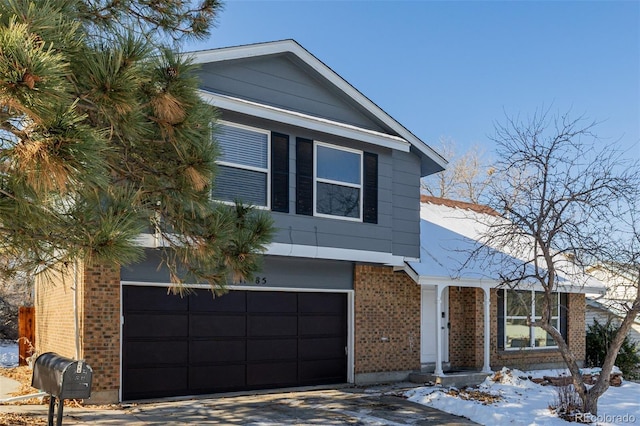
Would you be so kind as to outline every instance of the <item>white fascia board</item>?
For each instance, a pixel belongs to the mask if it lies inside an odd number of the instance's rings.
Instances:
[[[392,266],[402,266],[405,259],[401,256],[396,256],[391,253],[370,251],[350,249],[291,244],[281,243],[272,243],[267,245],[267,250],[263,253],[266,255],[283,256],[338,260],[361,262],[367,262],[387,265]]]
[[[452,278],[450,277],[437,277],[420,275],[418,281],[417,281],[419,285],[434,286],[438,285],[457,286],[462,287],[493,288],[500,286],[500,281],[486,279]]]
[[[295,46],[302,47],[292,40],[282,40],[280,41],[252,44],[237,46],[227,47],[191,52],[183,53],[190,58],[192,63],[197,64],[216,62],[276,54],[288,52],[293,52]]]
[[[405,140],[444,169],[446,168],[447,162],[442,156],[408,130],[378,106],[350,84],[329,67],[292,39],[279,41],[196,52],[186,52],[196,64],[222,61],[284,53],[291,53],[297,56],[309,66],[385,124],[396,132]]]
[[[331,134],[405,152],[409,152],[411,144],[402,138],[334,121],[258,103],[242,99],[200,90],[200,96],[206,102],[218,108],[258,117],[274,121]]]
[[[420,276],[416,282],[420,285],[426,285],[430,286],[441,285],[464,287],[497,288],[505,288],[499,280],[485,279],[454,278],[448,277]],[[568,293],[586,294],[595,293],[601,293],[601,288],[597,287],[582,285],[563,284],[556,287],[556,291]],[[539,284],[524,284],[516,288],[526,290],[544,291],[543,287]]]
[[[339,248],[279,243],[271,243],[266,246],[266,250],[263,254],[267,255],[297,257],[337,260],[360,262],[365,262],[395,266],[404,266],[406,258],[391,253]],[[166,246],[161,239],[156,238],[154,234],[140,234],[136,239],[138,246],[145,248],[158,248],[162,246]]]

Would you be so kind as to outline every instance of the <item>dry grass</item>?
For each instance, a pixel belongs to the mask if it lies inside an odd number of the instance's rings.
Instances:
[[[484,405],[490,405],[501,401],[503,399],[499,396],[495,395],[475,389],[471,388],[467,388],[460,390],[452,388],[447,391],[447,394],[451,396],[457,397],[463,400],[474,400],[478,401]]]
[[[11,393],[11,396],[20,396],[32,394],[39,391],[31,386],[32,372],[33,370],[27,366],[19,366],[21,367],[7,368],[0,368],[0,375],[10,378],[17,381],[21,384],[20,388],[16,391]],[[89,407],[93,409],[119,409],[122,407],[118,404],[92,405],[84,405],[82,400],[68,399],[70,400],[65,400],[65,407],[71,407],[82,408]],[[27,399],[10,403],[12,405],[35,405],[48,404],[50,399],[46,396],[44,397]],[[0,426],[4,426],[1,422]],[[20,425],[21,423],[14,423]]]
[[[13,413],[0,413],[0,426],[34,426],[47,425],[47,418],[43,416],[39,415],[38,416],[34,415]]]
[[[12,396],[19,396],[31,394],[38,391],[31,387],[32,370],[27,366],[11,368],[0,368],[0,375],[10,378],[17,381],[21,384],[20,388],[15,392],[11,393]],[[0,413],[0,426],[36,426],[47,425],[47,418],[41,415],[13,413]],[[31,398],[31,399],[15,402],[11,405],[38,405],[43,403],[43,398]]]
[[[0,375],[13,379],[20,383],[20,386],[17,391],[11,393],[10,396],[20,396],[32,394],[39,391],[31,386],[32,370],[29,366],[18,366],[20,367],[6,368],[0,368]],[[12,405],[39,405],[49,401],[43,401],[43,398],[32,398],[24,400],[11,402]]]

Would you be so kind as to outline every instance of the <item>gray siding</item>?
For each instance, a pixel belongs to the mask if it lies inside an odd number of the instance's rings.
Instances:
[[[272,106],[278,107],[382,132],[389,131],[371,117],[366,115],[356,107],[355,103],[337,92],[333,87],[325,82],[313,78],[305,71],[306,65],[293,63],[288,55],[275,55],[270,57],[252,58],[223,62],[203,64],[199,72],[204,90],[250,100]]]
[[[393,249],[393,214],[396,209],[392,193],[394,186],[394,162],[391,150],[352,140],[297,128],[224,111],[221,118],[227,120],[289,135],[290,143],[289,214],[279,213],[272,213],[277,230],[272,242],[280,243],[362,250],[398,254]],[[295,176],[296,152],[295,147],[296,137],[301,137],[362,150],[378,154],[378,224],[371,224],[330,218],[296,215],[296,199]],[[410,199],[406,197],[401,201],[414,204],[414,210],[419,209],[419,194]],[[420,166],[416,158],[408,167]],[[415,184],[420,184],[417,172],[414,176]],[[419,218],[415,217],[416,229],[419,229]],[[417,235],[415,251],[419,252],[418,239]],[[409,181],[408,172],[404,179]],[[399,163],[400,168],[408,166]]]
[[[420,159],[410,153],[392,151],[393,180],[392,187],[392,252],[396,255],[419,258],[420,254],[420,183],[418,177],[420,173]]]
[[[292,288],[348,290],[353,289],[353,264],[349,262],[314,259],[307,259],[273,256],[264,256],[261,271],[257,274],[253,281],[240,284],[255,287],[273,287]],[[169,275],[166,267],[158,269],[160,258],[156,250],[148,249],[144,260],[136,264],[121,268],[121,281],[127,281],[153,283],[169,283]]]
[[[421,166],[420,156],[413,152],[405,153],[345,138],[223,110],[220,115],[222,119],[288,135],[290,139],[289,213],[273,213],[276,229],[273,242],[277,243],[338,248],[388,253],[400,256],[419,257],[419,190]],[[204,89],[333,120],[365,128],[389,133],[388,129],[371,116],[364,113],[326,82],[310,76],[315,74],[306,69],[306,65],[296,62],[286,55],[275,55],[270,57],[253,58],[208,64],[204,64],[200,72]],[[296,215],[296,136],[378,154],[378,224],[373,224],[330,218]]]

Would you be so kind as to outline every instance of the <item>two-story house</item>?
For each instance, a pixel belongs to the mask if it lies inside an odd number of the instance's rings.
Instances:
[[[78,266],[75,275],[63,285],[52,286],[40,279],[37,284],[37,349],[85,359],[94,368],[93,402],[103,402],[269,388],[352,382],[357,383],[406,378],[410,371],[420,369],[421,295],[419,285],[405,272],[406,262],[420,258],[420,178],[444,169],[446,160],[295,41],[281,41],[195,52],[192,57],[200,65],[201,95],[221,113],[215,132],[221,151],[213,198],[224,202],[238,199],[272,212],[277,232],[265,255],[263,269],[252,282],[230,286],[230,293],[215,299],[207,289],[193,286],[193,293],[185,297],[167,295],[168,274],[160,268],[152,238],[143,263],[121,268]]]

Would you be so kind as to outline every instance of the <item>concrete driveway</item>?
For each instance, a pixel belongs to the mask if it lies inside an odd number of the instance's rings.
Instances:
[[[124,405],[121,410],[97,410],[89,408],[65,408],[63,425],[120,425],[124,424],[136,426],[149,425],[252,425],[259,426],[294,425],[475,425],[469,420],[407,401],[390,391],[384,392],[368,389],[332,389],[326,390],[297,391],[247,396],[233,396],[177,401]],[[35,409],[46,418],[46,407],[3,406],[2,411],[29,412]]]

